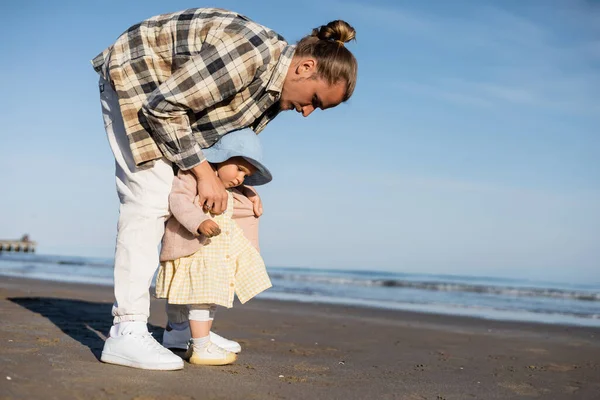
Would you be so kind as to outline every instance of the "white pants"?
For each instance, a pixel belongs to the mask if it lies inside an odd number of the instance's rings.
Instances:
[[[115,323],[127,321],[148,321],[150,298],[149,287],[159,264],[159,247],[164,231],[165,220],[169,216],[168,199],[174,175],[171,164],[165,159],[156,160],[152,167],[137,168],[134,163],[119,106],[117,94],[104,78],[100,78],[100,97],[105,127],[109,143],[116,161],[116,185],[120,203],[115,256],[114,279],[115,302],[112,311]]]

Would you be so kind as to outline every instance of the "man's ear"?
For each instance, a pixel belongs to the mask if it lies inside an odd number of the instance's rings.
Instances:
[[[309,58],[305,58],[300,61],[296,68],[296,74],[302,77],[309,77],[313,75],[316,71],[316,68],[317,64],[315,59]]]

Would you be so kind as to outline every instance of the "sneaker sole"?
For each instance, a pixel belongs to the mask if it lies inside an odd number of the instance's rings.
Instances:
[[[189,359],[189,363],[194,365],[215,366],[220,366],[225,365],[232,364],[237,360],[237,356],[233,357],[233,359],[215,360],[209,360],[194,358],[193,356]]]
[[[119,365],[129,367],[140,369],[151,370],[158,370],[165,371],[176,370],[180,370],[184,368],[183,359],[179,362],[174,362],[155,364],[141,363],[112,354],[103,352],[100,359],[102,362],[115,365]]]
[[[188,348],[187,342],[185,345],[179,343],[175,343],[163,342],[162,344],[164,348],[171,349],[184,350],[185,352]],[[220,347],[225,350],[235,353],[240,353],[242,349],[241,350],[241,346],[233,346],[229,347],[217,345]]]

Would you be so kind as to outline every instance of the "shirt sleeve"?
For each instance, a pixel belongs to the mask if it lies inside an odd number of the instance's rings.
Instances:
[[[259,67],[270,62],[270,52],[260,50],[265,46],[256,35],[248,38],[238,32],[218,31],[209,33],[199,54],[193,56],[179,68],[150,95],[142,107],[142,111],[151,129],[151,135],[167,159],[174,163],[183,170],[187,170],[201,163],[204,159],[201,148],[193,136],[188,115],[200,112],[233,96],[251,83]]]
[[[180,171],[173,181],[172,189],[169,198],[169,205],[172,216],[184,227],[195,236],[200,236],[198,229],[201,223],[210,218],[202,209],[196,200],[197,192],[196,180],[191,172]]]

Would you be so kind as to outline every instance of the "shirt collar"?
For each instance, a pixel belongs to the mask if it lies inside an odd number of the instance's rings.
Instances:
[[[282,51],[280,57],[273,73],[267,85],[266,89],[267,91],[276,93],[278,95],[280,94],[283,86],[284,81],[291,63],[296,47],[296,45],[287,45]]]

